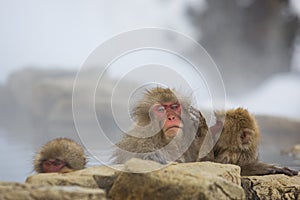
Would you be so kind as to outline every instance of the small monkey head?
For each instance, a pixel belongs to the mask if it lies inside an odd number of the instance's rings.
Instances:
[[[34,159],[34,168],[36,172],[41,173],[62,172],[66,172],[66,169],[75,170],[84,169],[86,162],[86,157],[83,148],[78,144],[72,140],[67,138],[58,138],[53,140],[52,140],[45,144],[36,155]]]

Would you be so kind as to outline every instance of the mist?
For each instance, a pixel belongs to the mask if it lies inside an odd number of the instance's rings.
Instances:
[[[214,109],[230,108],[242,106],[256,115],[262,131],[260,154],[261,160],[300,169],[300,160],[281,154],[300,142],[300,74],[299,3],[295,0],[286,5],[276,2],[252,0],[235,1],[231,0],[220,1],[216,0],[170,1],[163,0],[143,1],[137,0],[128,2],[122,1],[64,1],[13,0],[0,2],[1,47],[0,67],[0,146],[1,152],[0,181],[24,181],[32,172],[32,160],[37,149],[51,139],[59,137],[69,137],[84,145],[89,157],[89,166],[109,163],[112,146],[133,123],[130,113],[136,101],[140,99],[145,88],[159,85],[178,89],[193,98],[199,109],[204,111],[210,125],[214,123],[212,115]],[[159,44],[166,48],[148,48],[151,41],[157,41],[154,35],[141,35],[141,44],[147,44],[146,48],[119,55],[122,47],[133,46],[140,40],[131,36],[132,31],[150,27],[161,29],[167,34],[159,34]],[[127,33],[130,39],[119,43],[112,42]],[[194,45],[198,42],[203,49],[199,52]],[[120,57],[108,60],[115,55]]]

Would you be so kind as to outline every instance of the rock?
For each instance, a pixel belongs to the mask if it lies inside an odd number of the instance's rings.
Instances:
[[[281,152],[282,154],[286,154],[291,157],[295,159],[300,160],[300,144],[297,144],[293,146],[292,147],[285,150],[282,150]]]
[[[98,189],[83,188],[74,186],[59,186],[61,187],[53,186],[39,186],[27,184],[15,183],[4,182],[0,182],[0,199],[11,200],[28,200],[53,199],[76,200],[76,199],[81,200],[89,199],[90,200],[94,200],[92,199],[99,200],[106,199],[105,191]]]
[[[76,71],[56,70],[44,70],[36,68],[25,68],[11,74],[9,78],[7,83],[7,87],[18,104],[25,108],[33,114],[39,117],[48,118],[48,114],[52,112],[52,110],[56,103],[58,101],[62,98],[67,98],[71,100],[72,90],[72,83],[76,75]]]
[[[300,200],[300,175],[291,177],[284,175],[280,174],[280,175],[255,176],[249,177],[242,177],[242,185],[245,191],[247,199],[262,199],[266,200],[281,199],[296,199]]]
[[[103,165],[101,166],[94,166],[80,170],[75,171],[68,174],[74,175],[87,176],[109,176],[113,175],[118,172],[124,168],[123,165],[115,165],[107,166]]]
[[[157,170],[158,164],[151,161],[132,159],[124,165],[126,172],[121,172],[115,181],[110,191],[108,196],[114,199],[244,199],[245,197],[244,191],[240,185],[240,169],[238,166],[217,164],[218,163],[203,162],[176,164],[175,163],[165,167],[161,165],[161,169]],[[137,173],[143,170],[143,165],[147,172],[148,173]]]
[[[47,69],[29,68],[29,67],[15,72],[10,75],[4,88],[0,88],[0,95],[4,89],[5,90],[10,93],[11,99],[15,100],[14,106],[19,106],[28,112],[27,114],[31,114],[34,120],[40,120],[45,122],[64,123],[73,122],[72,102],[76,99],[76,105],[85,112],[77,116],[77,120],[86,121],[94,120],[94,112],[86,112],[94,104],[94,100],[96,99],[95,106],[97,112],[100,112],[108,118],[108,121],[111,125],[111,116],[105,112],[110,106],[111,93],[117,80],[109,79],[101,83],[101,87],[97,87],[97,91],[94,95],[94,88],[96,83],[92,78],[91,74],[98,73],[99,69],[91,69],[84,72],[85,74],[76,79],[76,77],[77,71],[52,69],[46,70]],[[129,93],[126,89],[136,84],[126,81],[122,85],[126,90],[121,90],[115,103],[116,109],[123,108],[127,108],[127,103],[121,100]],[[76,81],[76,90],[80,95],[74,95],[73,88]],[[127,116],[127,112],[122,115]]]
[[[89,188],[98,188],[98,186],[93,177],[94,176],[85,176],[75,175],[74,176],[72,172],[70,173],[61,174],[57,173],[47,173],[34,175],[30,176],[26,179],[26,183],[32,184],[33,185],[52,186],[77,186]]]
[[[205,171],[206,173],[210,173],[223,178],[236,184],[241,185],[240,172],[240,167],[236,165],[224,164],[217,163],[211,162],[204,162],[182,163],[177,163],[175,162],[168,166],[167,167],[177,170],[186,170],[193,173],[197,174],[200,171]],[[131,159],[125,164],[124,169],[128,171],[128,172],[139,173],[155,171],[152,169],[161,169],[166,167],[165,165],[162,165],[156,162],[150,161],[146,161],[138,159]]]
[[[114,168],[111,168],[106,166],[95,166],[93,167],[88,168],[81,170],[80,170],[73,172],[61,174],[57,173],[48,173],[38,174],[30,176],[26,179],[26,183],[34,185],[53,186],[78,186],[88,188],[99,188],[99,179],[101,180],[102,177],[108,179],[107,177],[115,177],[115,173],[118,172],[115,168],[120,168],[122,167],[120,166],[113,166]],[[107,189],[111,183],[106,183],[105,181],[100,184],[101,188]],[[96,176],[98,182],[94,180]]]
[[[284,175],[275,175],[240,177],[240,167],[235,165],[214,163],[210,162],[176,163],[171,163],[168,165],[162,165],[156,162],[137,159],[131,159],[123,165],[103,166],[96,166],[73,172],[61,174],[55,173],[39,174],[28,177],[25,184],[13,183],[0,183],[0,199],[33,199],[103,199],[106,197],[113,199],[218,199],[299,199],[300,189],[300,175],[291,177]]]
[[[291,118],[275,116],[263,115],[256,115],[257,121],[262,134],[261,137],[261,141],[259,146],[260,152],[260,160],[263,162],[270,163],[281,164],[281,166],[286,166],[294,169],[295,170],[300,170],[300,153],[298,144],[299,140],[300,120],[295,118]]]
[[[112,186],[120,170],[123,170],[123,165],[114,165],[110,167],[106,166],[98,166],[92,167],[82,170],[77,171],[72,174],[77,174],[83,176],[92,176],[97,184],[99,188],[106,190],[108,192]]]

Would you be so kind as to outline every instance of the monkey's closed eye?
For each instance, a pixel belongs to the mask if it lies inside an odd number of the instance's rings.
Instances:
[[[56,159],[54,163],[55,166],[62,165],[60,164],[64,164],[66,163],[60,160],[58,160]]]
[[[176,104],[173,104],[169,107],[173,110],[178,110],[176,109],[180,108],[180,104],[178,103],[174,103]]]
[[[165,111],[165,107],[161,105],[156,105],[154,108],[154,110],[160,113],[164,113]]]

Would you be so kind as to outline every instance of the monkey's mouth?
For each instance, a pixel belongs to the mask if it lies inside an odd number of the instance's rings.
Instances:
[[[182,127],[175,125],[173,126],[168,127],[165,131],[167,131],[173,128],[182,129]]]

